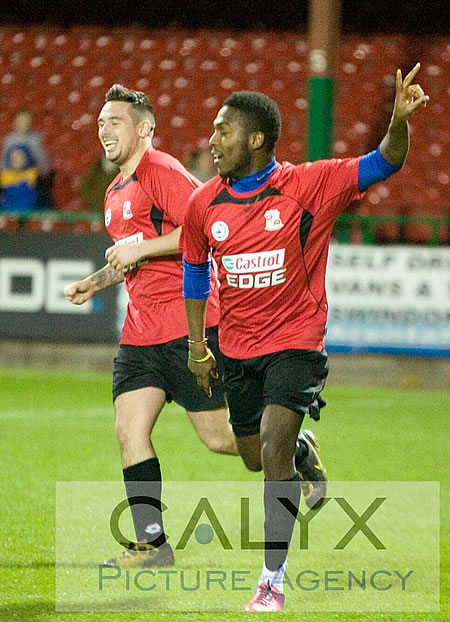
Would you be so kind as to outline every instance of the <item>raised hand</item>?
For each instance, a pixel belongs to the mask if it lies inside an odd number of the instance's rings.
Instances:
[[[401,70],[397,68],[396,77],[396,96],[394,105],[393,116],[393,121],[407,121],[417,110],[426,105],[430,98],[426,95],[421,87],[418,83],[412,83],[420,68],[420,63],[417,63],[414,67],[403,80]]]

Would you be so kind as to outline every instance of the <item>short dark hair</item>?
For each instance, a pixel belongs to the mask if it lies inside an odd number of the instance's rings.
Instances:
[[[245,119],[244,123],[248,132],[262,131],[265,137],[266,147],[269,152],[273,153],[281,133],[281,118],[279,109],[277,103],[264,94],[259,92],[247,91],[239,91],[233,93],[223,101],[223,106],[228,106],[236,109],[242,112]]]
[[[135,114],[135,120],[139,121],[150,113],[154,118],[154,113],[153,108],[148,97],[145,93],[138,91],[129,89],[120,84],[114,84],[108,91],[105,96],[105,103],[112,101],[121,101],[130,103],[132,109]]]

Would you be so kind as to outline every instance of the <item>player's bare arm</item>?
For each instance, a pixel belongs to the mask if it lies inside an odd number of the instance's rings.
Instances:
[[[393,165],[398,166],[402,164],[406,157],[409,147],[409,138],[408,121],[415,112],[426,105],[429,100],[429,96],[425,94],[421,86],[413,81],[420,68],[420,63],[417,63],[414,67],[403,80],[401,70],[397,68],[396,79],[396,94],[392,116],[388,131],[381,143],[380,148],[381,153],[386,160]]]
[[[102,269],[80,281],[69,284],[64,287],[64,295],[69,301],[76,305],[81,305],[87,301],[97,292],[117,284],[123,281],[123,273],[117,271],[108,264],[102,268]]]
[[[207,300],[185,299],[185,303],[189,332],[189,350],[188,367],[192,373],[196,376],[197,383],[205,392],[211,398],[212,392],[210,382],[211,377],[217,378],[218,376],[216,361],[211,351],[207,346],[207,342],[205,338],[205,324]]]
[[[178,248],[179,240],[181,232],[181,227],[178,228],[165,235],[149,239],[136,243],[114,245],[108,248],[105,253],[105,258],[114,270],[120,271],[132,265],[142,261],[158,257],[177,254],[181,254]]]

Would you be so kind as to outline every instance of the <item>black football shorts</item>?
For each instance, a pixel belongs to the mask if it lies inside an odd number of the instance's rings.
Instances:
[[[223,358],[218,347],[218,332],[217,327],[207,328],[208,345],[211,349],[216,359],[219,373],[219,379],[211,378],[211,384],[213,396],[209,398],[197,384],[196,378],[187,367],[188,357],[187,336],[163,344],[144,346],[125,345],[121,344],[114,360],[113,379],[113,401],[122,393],[146,387],[157,387],[165,391],[167,402],[174,401],[189,411],[196,412],[219,409],[226,406],[223,385],[220,378],[223,368]]]
[[[263,411],[266,405],[277,404],[290,409],[300,414],[308,414],[315,420],[320,420],[320,409],[327,404],[320,395],[328,374],[328,357],[325,351],[287,349],[283,351],[248,359],[241,360],[223,356],[224,364],[224,379],[225,391],[230,411],[230,420],[236,436],[252,435],[259,432]]]

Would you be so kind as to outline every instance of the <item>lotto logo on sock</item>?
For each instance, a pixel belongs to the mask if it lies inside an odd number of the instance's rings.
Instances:
[[[145,529],[145,533],[147,533],[150,535],[156,535],[160,533],[161,531],[161,525],[157,523],[155,523],[148,525]]]

